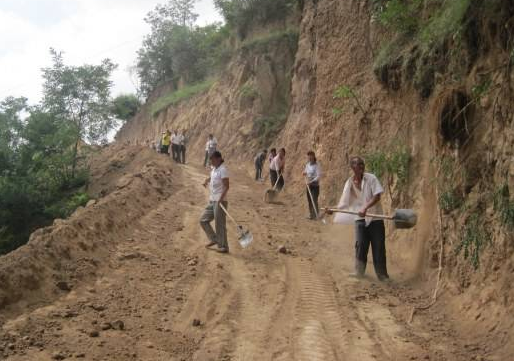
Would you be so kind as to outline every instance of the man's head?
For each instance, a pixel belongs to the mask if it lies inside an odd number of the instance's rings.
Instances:
[[[166,134],[169,135],[171,134],[170,130],[166,130]]]
[[[209,134],[208,138],[209,136],[209,139],[213,139],[213,134]]]
[[[313,163],[316,163],[317,160],[315,155],[314,151],[309,151],[307,154],[309,161],[309,162]]]
[[[263,152],[264,155],[268,154],[267,153],[267,149],[264,149]]]
[[[279,154],[281,157],[285,157],[286,152],[285,149],[286,148],[282,148],[279,150]]]
[[[270,151],[271,155],[276,156],[276,152],[277,154],[276,149],[277,148],[272,148]]]
[[[223,159],[221,154],[219,151],[215,151],[210,157],[211,164],[215,167],[217,167],[222,164],[224,160]]]
[[[360,157],[358,156],[354,156],[356,157],[352,157],[350,161],[350,166],[356,176],[362,176],[364,172],[365,168],[365,164],[364,160]]]

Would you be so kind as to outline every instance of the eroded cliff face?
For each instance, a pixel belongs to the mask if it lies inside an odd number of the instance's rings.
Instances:
[[[349,173],[348,160],[351,155],[363,155],[401,145],[408,149],[411,157],[407,182],[402,186],[394,177],[388,184],[384,201],[386,210],[398,207],[415,209],[419,216],[418,226],[409,232],[388,229],[389,255],[404,264],[409,272],[435,286],[442,265],[441,291],[443,304],[462,314],[462,325],[481,338],[491,330],[500,334],[512,328],[513,322],[508,318],[514,293],[511,287],[514,267],[513,242],[509,229],[493,205],[493,197],[499,185],[514,186],[514,169],[511,163],[514,142],[510,60],[501,41],[502,34],[489,27],[477,27],[477,35],[485,43],[473,52],[459,81],[454,81],[447,69],[435,68],[423,82],[414,84],[409,68],[401,69],[393,64],[378,71],[373,65],[384,38],[383,30],[373,20],[368,1],[306,0],[304,4],[297,47],[285,41],[272,43],[265,50],[240,53],[230,64],[227,71],[207,93],[167,110],[153,120],[145,110],[123,128],[118,137],[119,141],[143,142],[155,141],[164,128],[187,129],[194,161],[200,162],[207,133],[214,132],[229,162],[247,161],[249,167],[256,151],[264,144],[287,148],[287,181],[290,192],[303,193],[302,171],[307,150],[315,150],[324,172],[321,197],[323,204],[335,204]],[[278,136],[269,142],[259,140],[254,120],[264,113],[275,114],[283,113],[286,104],[287,120]],[[459,200],[461,206],[442,209],[440,200],[449,189]],[[351,87],[359,101],[334,98],[334,91],[342,86]],[[486,242],[466,245],[466,233],[487,232]],[[479,247],[480,263],[478,270],[464,255],[464,246],[471,255],[474,247]],[[474,90],[487,74],[490,90],[477,98]],[[247,83],[259,94],[248,98],[241,93]],[[476,230],[469,226],[472,215],[477,215]]]

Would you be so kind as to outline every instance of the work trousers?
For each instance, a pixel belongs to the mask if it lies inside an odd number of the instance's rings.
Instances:
[[[283,189],[284,185],[284,179],[282,175],[280,175],[280,179],[277,171],[270,169],[270,179],[272,187],[275,187],[275,183],[276,185],[276,189],[280,191],[281,190]],[[277,180],[278,178],[278,182]]]
[[[201,226],[206,234],[209,240],[213,242],[217,243],[218,247],[223,248],[229,249],[227,238],[226,225],[226,216],[224,212],[219,205],[219,202],[210,201],[206,207],[201,217],[200,222]],[[214,219],[215,223],[215,231],[210,224]],[[227,210],[228,204],[225,200],[224,202],[222,202],[223,205]]]
[[[371,243],[373,262],[376,275],[380,279],[388,278],[386,259],[385,234],[385,228],[383,220],[373,220],[367,227],[364,220],[357,220],[355,224],[355,237],[356,241],[355,246],[355,270],[357,274],[364,275],[367,262],[367,256],[369,249]]]
[[[179,145],[177,144],[172,144],[172,154],[173,160],[174,160],[178,162],[180,161],[179,158],[180,154],[179,153]]]
[[[186,146],[184,145],[179,145],[179,161],[183,164],[185,164],[186,160]]]
[[[313,198],[312,201],[308,190],[306,190],[309,209],[311,218],[316,218],[317,215],[319,215],[318,198],[319,198],[320,188],[318,184],[314,185],[308,185],[309,188]]]
[[[168,154],[169,150],[169,145],[161,145],[161,153],[166,154],[168,155],[169,153]]]
[[[256,171],[255,180],[259,180],[262,179],[262,163],[255,162],[255,167]]]

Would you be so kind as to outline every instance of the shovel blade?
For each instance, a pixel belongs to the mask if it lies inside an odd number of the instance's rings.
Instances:
[[[278,191],[273,189],[268,189],[265,194],[265,202],[270,203],[275,201],[278,195]]]
[[[239,238],[239,242],[242,248],[246,248],[252,243],[253,239],[253,235],[248,231],[243,231],[245,232],[241,232]]]
[[[411,209],[397,209],[394,214],[393,219],[395,226],[398,229],[408,229],[414,227],[417,223],[417,214]]]

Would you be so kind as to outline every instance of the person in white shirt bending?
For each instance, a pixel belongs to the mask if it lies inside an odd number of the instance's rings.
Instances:
[[[217,244],[218,248],[217,251],[221,253],[229,253],[229,248],[227,239],[226,224],[226,214],[220,206],[222,203],[226,210],[228,206],[226,198],[229,188],[229,178],[228,171],[224,163],[221,153],[216,150],[210,157],[212,168],[210,177],[203,184],[205,188],[209,184],[210,195],[209,202],[204,211],[200,219],[200,224],[209,239],[209,243],[205,246],[209,248]],[[210,223],[210,222],[215,220],[215,232]]]
[[[177,161],[178,163],[179,159],[179,138],[176,130],[174,131],[173,132],[171,138],[172,156],[173,160]]]
[[[280,191],[284,186],[284,179],[283,175],[285,168],[285,149],[281,148],[278,153],[273,159],[270,166],[270,180],[273,188],[276,183],[276,189]]]
[[[357,277],[362,277],[365,272],[367,261],[367,255],[371,244],[375,272],[379,280],[384,281],[389,278],[386,261],[385,229],[383,220],[366,217],[366,213],[384,214],[380,202],[382,193],[384,192],[383,188],[376,176],[370,173],[365,173],[365,164],[363,159],[359,157],[352,157],[350,165],[354,175],[347,180],[339,203],[338,208],[348,210],[356,211],[360,215],[352,217],[352,220],[355,224],[355,272],[350,275]],[[347,215],[338,215],[334,220],[335,223],[346,223],[349,219]]]
[[[209,134],[209,137],[207,142],[206,143],[205,152],[204,167],[207,167],[209,159],[214,152],[217,151],[217,141],[213,134]]]
[[[321,176],[321,170],[319,164],[313,151],[309,151],[307,154],[308,158],[308,161],[304,169],[303,175],[306,179],[307,187],[310,189],[306,191],[308,203],[310,214],[308,218],[312,220],[316,219],[319,214],[318,199],[320,191],[319,181]],[[312,194],[312,200],[310,199]]]

